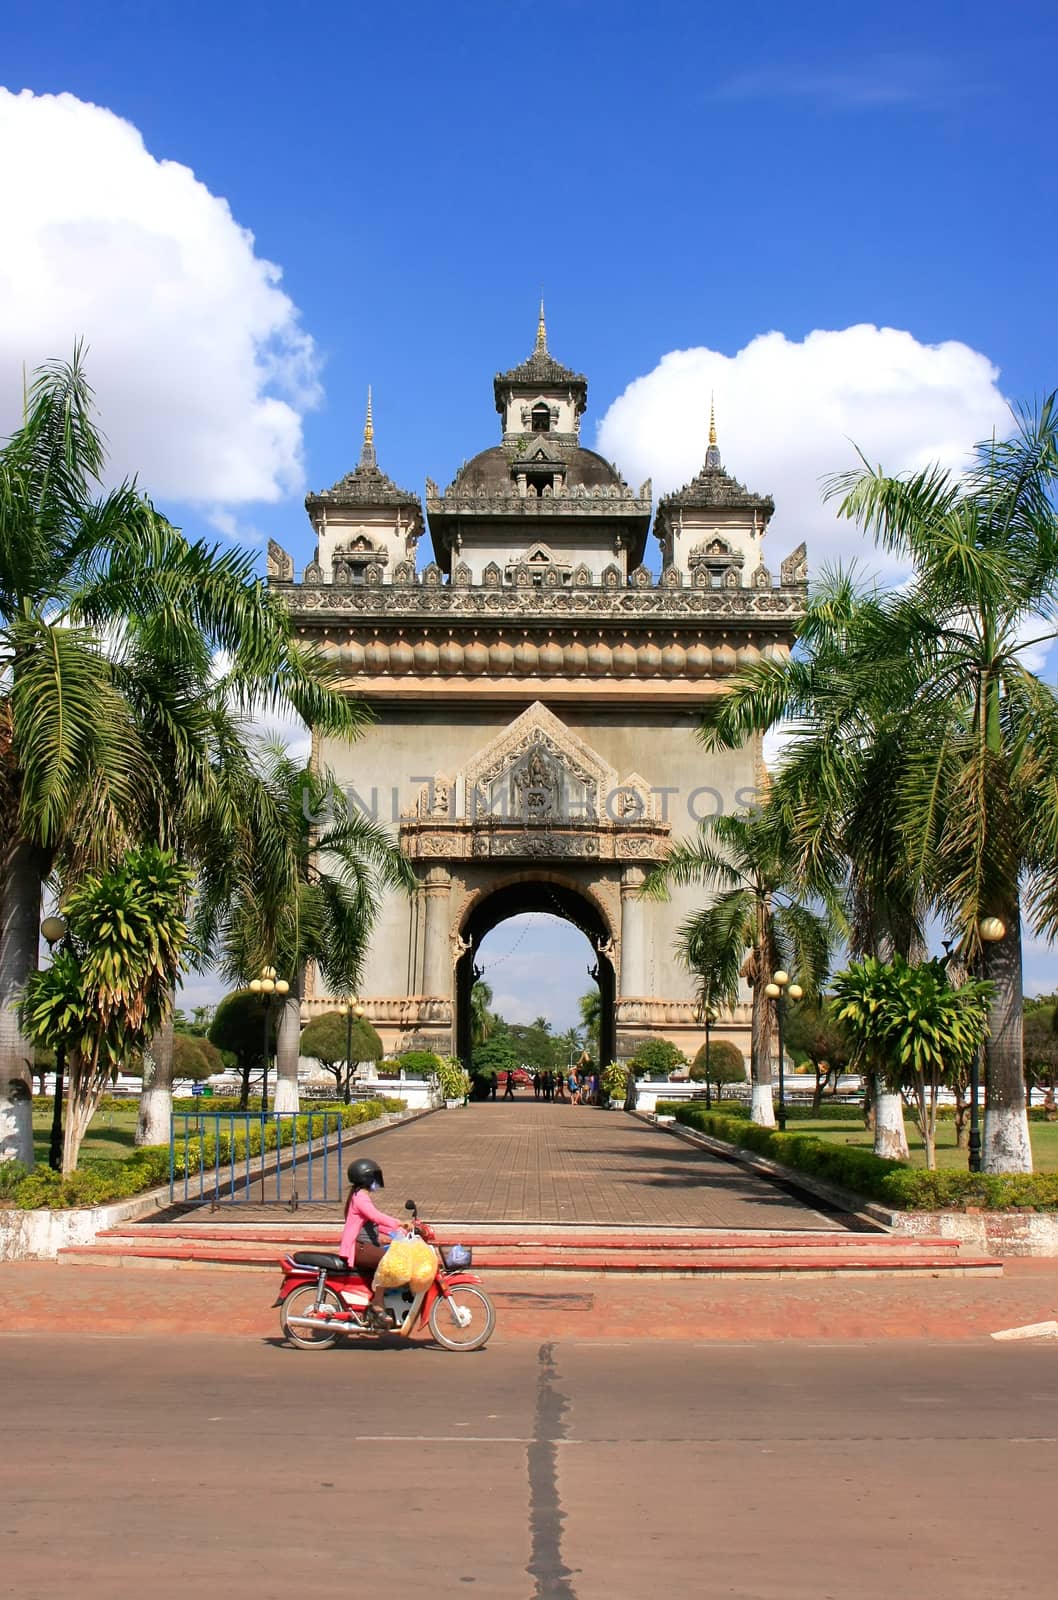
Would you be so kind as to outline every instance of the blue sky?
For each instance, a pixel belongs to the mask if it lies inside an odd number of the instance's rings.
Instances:
[[[812,487],[819,470],[846,465],[847,434],[897,467],[913,446],[899,422],[929,413],[914,438],[949,456],[1001,419],[1004,399],[1029,399],[1058,383],[1052,278],[1055,253],[1054,79],[1058,10],[1042,4],[741,5],[725,14],[700,4],[559,0],[536,8],[463,0],[451,5],[57,3],[6,15],[0,81],[15,94],[68,95],[131,123],[147,152],[118,153],[100,118],[17,104],[0,157],[34,176],[33,223],[18,231],[26,196],[11,193],[0,259],[0,413],[16,404],[18,362],[60,352],[76,332],[87,333],[117,465],[137,467],[185,527],[247,540],[277,536],[302,565],[312,552],[301,497],[332,482],[356,460],[366,384],[373,383],[379,461],[399,483],[420,491],[426,474],[448,483],[463,458],[495,440],[491,374],[528,354],[542,287],[554,353],[589,376],[588,439],[658,484],[696,470],[705,420],[675,408],[677,351],[696,388],[719,386],[721,439],[733,469],[775,495],[790,545],[806,532],[825,555],[846,547],[820,518]],[[124,344],[106,265],[120,254],[161,288]],[[61,216],[47,213],[61,171],[77,191]],[[1029,981],[1054,986],[1053,958],[1032,951]],[[851,339],[859,325],[900,331],[905,343]],[[69,249],[69,206],[98,189]],[[198,185],[178,184],[166,161],[191,170]],[[166,338],[183,313],[189,325],[178,347]],[[168,407],[153,423],[145,395]],[[566,994],[555,1021],[571,1021]]]

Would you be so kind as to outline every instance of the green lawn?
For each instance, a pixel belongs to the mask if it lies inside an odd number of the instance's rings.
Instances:
[[[118,1158],[128,1155],[135,1146],[135,1133],[138,1115],[138,1102],[134,1101],[118,1109],[100,1110],[90,1125],[81,1148],[81,1159],[105,1158]],[[33,1124],[35,1159],[39,1164],[46,1165],[48,1160],[52,1114],[51,1107],[33,1110]]]
[[[836,1119],[789,1118],[787,1131],[809,1133],[821,1139],[853,1146],[870,1152],[873,1148],[873,1134],[864,1128],[862,1114],[851,1110],[847,1118]],[[1035,1169],[1039,1172],[1058,1172],[1058,1123],[1031,1122],[1030,1127]],[[954,1120],[943,1120],[938,1123],[937,1138],[937,1168],[966,1169],[967,1150],[955,1148]],[[925,1166],[923,1145],[917,1131],[910,1119],[905,1119],[911,1166]]]

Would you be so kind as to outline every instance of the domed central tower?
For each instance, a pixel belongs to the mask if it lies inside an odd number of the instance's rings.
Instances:
[[[580,444],[579,427],[587,402],[587,379],[556,361],[549,352],[542,304],[535,347],[528,360],[494,378],[495,404],[504,424],[501,443],[477,454],[462,467],[444,494],[427,479],[427,515],[437,563],[446,575],[462,564],[464,581],[499,587],[623,586],[628,574],[642,562],[651,512],[651,489],[648,481],[635,496],[614,466]]]

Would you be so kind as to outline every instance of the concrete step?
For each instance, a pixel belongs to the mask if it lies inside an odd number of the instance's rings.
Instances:
[[[620,1233],[538,1238],[485,1238],[479,1230],[459,1230],[461,1241],[473,1246],[475,1268],[516,1273],[585,1272],[589,1273],[679,1276],[742,1275],[927,1274],[1002,1273],[1001,1261],[962,1253],[956,1241],[934,1239],[914,1240],[891,1235],[806,1234],[698,1234],[677,1238]],[[338,1241],[332,1228],[326,1237],[304,1229],[237,1229],[182,1225],[125,1228],[100,1235],[94,1243],[62,1249],[58,1259],[66,1265],[212,1266],[276,1271],[281,1255],[299,1247],[334,1248]]]
[[[585,1228],[562,1224],[466,1224],[444,1224],[435,1231],[442,1245],[458,1242],[477,1248],[532,1250],[544,1247],[550,1250],[597,1248],[636,1251],[767,1250],[832,1249],[840,1250],[928,1248],[936,1252],[959,1253],[959,1241],[930,1235],[917,1239],[904,1235],[878,1231],[864,1232],[830,1229],[789,1231],[775,1230],[746,1231],[679,1228],[640,1229],[623,1226]],[[164,1242],[179,1240],[218,1244],[225,1241],[244,1246],[263,1244],[297,1248],[336,1248],[341,1232],[334,1223],[233,1224],[229,1221],[199,1222],[184,1220],[167,1223],[136,1223],[119,1226],[98,1235],[99,1241]]]

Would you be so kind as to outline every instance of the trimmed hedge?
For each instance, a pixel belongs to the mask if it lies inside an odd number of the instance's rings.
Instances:
[[[87,1158],[83,1166],[66,1178],[46,1167],[27,1172],[6,1167],[0,1201],[18,1209],[62,1209],[97,1205],[128,1198],[169,1181],[169,1145],[136,1148],[127,1158]],[[233,1133],[222,1128],[218,1137],[205,1133],[189,1133],[187,1139],[177,1138],[174,1173],[178,1178],[233,1159],[237,1162],[261,1153],[262,1124],[251,1122]],[[352,1127],[405,1107],[400,1100],[365,1100],[352,1105],[340,1104],[313,1106],[312,1113],[322,1110],[337,1114],[343,1127]],[[280,1147],[290,1144],[295,1135],[300,1142],[309,1138],[309,1114],[280,1124]],[[237,1100],[202,1103],[197,1099],[175,1102],[175,1108],[202,1112],[238,1110]],[[264,1148],[269,1151],[277,1146],[277,1123],[264,1123]]]
[[[1048,1211],[1058,1209],[1058,1174],[978,1174],[957,1170],[928,1171],[877,1157],[870,1152],[826,1141],[809,1134],[782,1132],[761,1127],[745,1118],[708,1111],[699,1104],[659,1102],[657,1111],[709,1136],[767,1157],[787,1167],[853,1191],[894,1210],[1025,1209]]]

